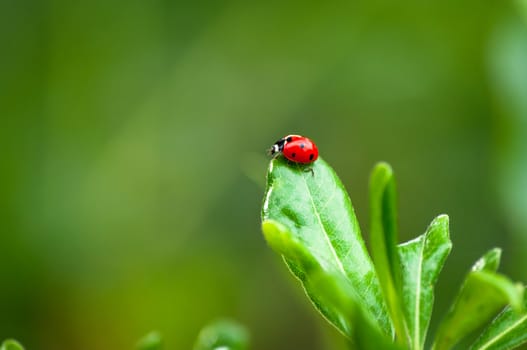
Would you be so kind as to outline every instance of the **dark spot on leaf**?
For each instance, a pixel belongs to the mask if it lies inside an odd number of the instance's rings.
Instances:
[[[298,212],[293,209],[295,208],[288,207],[284,207],[281,211],[295,226],[296,227],[301,227],[306,224],[306,220]]]

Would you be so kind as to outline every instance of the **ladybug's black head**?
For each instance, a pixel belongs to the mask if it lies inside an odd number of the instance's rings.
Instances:
[[[268,154],[270,155],[274,155],[280,151],[279,146],[276,144],[275,144],[268,150]]]
[[[273,146],[269,149],[268,153],[271,155],[275,155],[277,153],[282,152],[283,149],[286,142],[286,140],[285,139],[281,139],[279,140],[273,144]]]

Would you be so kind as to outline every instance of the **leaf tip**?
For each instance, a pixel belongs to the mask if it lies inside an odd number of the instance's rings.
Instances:
[[[441,214],[436,217],[435,221],[439,222],[444,225],[448,226],[449,224],[449,216],[446,214]]]
[[[24,350],[23,346],[20,343],[13,339],[7,339],[1,344],[0,345],[0,350]]]
[[[274,251],[291,259],[303,259],[308,255],[298,240],[293,237],[290,230],[285,226],[279,222],[271,219],[267,219],[262,222],[262,231],[267,242]]]
[[[496,247],[492,249],[485,255],[496,260],[499,262],[501,260],[502,250],[501,248],[497,247]]]
[[[381,161],[377,163],[374,168],[377,171],[383,171],[387,173],[388,174],[393,174],[393,172],[392,168],[390,164],[384,161]]]
[[[222,349],[237,350],[243,350],[248,349],[250,341],[250,336],[248,330],[242,325],[235,321],[228,319],[220,319],[211,323],[202,329],[199,334],[194,346],[194,350],[218,350]]]
[[[434,235],[438,235],[449,241],[450,241],[449,223],[449,216],[446,214],[443,214],[439,215],[435,218],[433,220],[430,224],[429,228],[427,231]]]
[[[502,249],[498,248],[493,248],[483,255],[472,267],[472,271],[482,271],[480,270],[492,271],[494,272],[498,270],[500,263]]]
[[[161,335],[160,332],[156,331],[152,331],[146,335],[141,339],[139,341],[135,347],[139,350],[160,350],[162,346],[163,340]]]
[[[271,247],[275,250],[281,253],[283,252],[285,243],[283,238],[283,234],[287,231],[283,225],[276,221],[270,219],[262,220],[262,224],[261,226],[263,234],[266,240]]]
[[[373,172],[372,170],[371,181],[372,183],[377,182],[387,183],[392,177],[393,179],[393,170],[391,166],[386,162],[378,162],[374,167]]]

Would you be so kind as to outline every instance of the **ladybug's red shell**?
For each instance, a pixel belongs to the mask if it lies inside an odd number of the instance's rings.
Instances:
[[[318,151],[317,147],[313,141],[306,137],[298,135],[289,135],[277,141],[271,150],[271,153],[281,152],[284,156],[284,157],[293,162],[306,164],[311,163],[317,160],[318,156]]]

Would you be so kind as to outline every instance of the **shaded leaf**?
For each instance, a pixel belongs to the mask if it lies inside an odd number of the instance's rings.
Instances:
[[[501,312],[483,332],[473,344],[470,348],[472,350],[490,350],[511,349],[527,342],[527,313],[514,310],[510,305]],[[527,294],[525,294],[523,303],[524,307],[524,310],[527,309]]]
[[[322,271],[335,276],[342,273],[338,269],[324,270],[317,261],[294,236],[284,225],[272,220],[267,220],[262,223],[262,230],[266,239],[269,244],[275,251],[283,256],[294,275],[300,279],[307,294],[317,310],[319,310],[325,318],[350,339],[352,338],[350,316],[346,314],[345,310],[337,308],[325,302],[329,298],[319,294],[321,289],[313,288],[313,280],[321,279]],[[350,301],[356,298],[355,291],[351,289],[352,294],[346,296]],[[332,285],[337,282],[331,282]]]
[[[353,210],[351,202],[342,184],[332,169],[323,159],[319,158],[315,163],[305,166],[287,162],[282,156],[271,160],[267,177],[267,186],[262,213],[262,221],[273,220],[283,225],[292,236],[309,254],[316,263],[324,270],[337,271],[347,278],[361,304],[386,334],[391,334],[391,325],[376,273],[361,236],[359,226]],[[303,267],[292,261],[284,254],[291,270],[303,283],[307,293],[320,311],[336,326],[345,333],[338,321],[333,319],[317,304],[316,295],[305,285],[306,273]]]
[[[397,249],[397,224],[396,193],[395,182],[392,169],[387,163],[378,163],[374,169],[370,178],[370,234],[372,254],[375,266],[380,282],[381,286],[396,333],[396,339],[399,344],[408,345],[408,331],[403,312],[401,302],[401,266]]]
[[[303,272],[303,283],[307,292],[317,308],[326,318],[330,318],[345,334],[350,341],[352,348],[369,350],[386,349],[401,349],[392,343],[391,338],[380,330],[374,319],[360,306],[356,292],[350,284],[349,279],[337,270],[324,270],[304,247],[286,227],[275,221],[268,220],[263,222],[262,227],[265,236],[272,248],[295,266],[300,267]]]
[[[449,349],[464,337],[485,324],[503,308],[509,304],[516,310],[521,310],[523,301],[523,287],[512,283],[509,279],[502,275],[494,272],[498,266],[499,258],[499,250],[492,250],[477,262],[467,276],[455,301],[439,328],[434,344],[434,349],[438,350]]]
[[[449,220],[447,215],[441,215],[432,221],[425,233],[413,240],[400,245],[398,249],[403,270],[403,292],[404,310],[411,338],[412,349],[423,349],[432,313],[434,300],[434,286],[452,246],[449,236]]]
[[[345,321],[351,325],[350,345],[352,349],[363,350],[403,350],[404,348],[394,343],[387,335],[380,331],[376,325],[375,321],[370,318],[357,303],[354,297],[355,293],[345,276],[337,272],[331,273],[322,271],[314,274],[310,282],[312,290],[315,290],[321,301],[325,305],[335,310],[338,310],[348,319]]]
[[[194,346],[194,350],[247,350],[249,345],[249,335],[246,328],[236,322],[229,320],[218,320],[203,328],[198,337]]]

